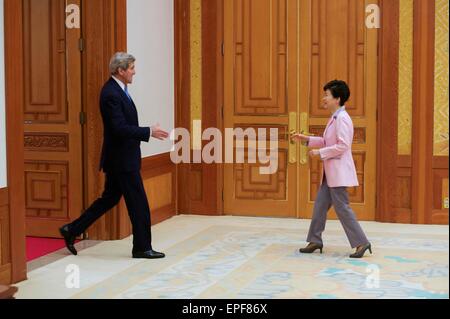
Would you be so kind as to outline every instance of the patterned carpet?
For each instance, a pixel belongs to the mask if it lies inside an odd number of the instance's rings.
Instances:
[[[434,299],[449,298],[449,226],[426,226],[361,223],[373,246],[373,254],[357,260],[348,258],[351,250],[339,222],[329,220],[324,237],[324,254],[301,255],[297,249],[303,246],[310,221],[286,219],[222,217],[178,216],[153,227],[154,248],[166,252],[167,258],[160,260],[134,260],[130,258],[131,238],[120,241],[102,243],[82,251],[78,256],[68,256],[29,273],[29,280],[18,285],[19,289],[18,298],[131,298],[220,299],[229,298],[244,299],[313,298],[317,299],[352,298],[429,298]],[[79,269],[80,287],[70,287],[73,264]]]

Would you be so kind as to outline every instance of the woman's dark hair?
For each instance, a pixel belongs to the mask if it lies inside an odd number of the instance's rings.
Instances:
[[[332,95],[335,99],[340,98],[340,106],[344,106],[347,101],[349,100],[350,96],[350,90],[346,82],[339,80],[333,80],[325,85],[323,89],[325,91],[330,90],[330,91]]]

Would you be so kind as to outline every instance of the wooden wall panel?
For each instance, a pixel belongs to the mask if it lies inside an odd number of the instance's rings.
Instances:
[[[68,109],[66,93],[66,39],[65,16],[65,1],[57,0],[36,1],[24,0],[24,7],[24,40],[25,93],[24,116],[26,121],[41,122],[66,122],[68,115]]]
[[[83,104],[85,109],[87,121],[84,130],[84,143],[85,165],[84,176],[86,184],[85,188],[85,209],[102,193],[104,182],[104,175],[99,170],[99,162],[103,138],[103,129],[101,116],[99,110],[99,96],[101,88],[110,77],[109,62],[112,55],[118,51],[126,51],[126,0],[84,0],[82,8],[83,20],[83,37],[85,41],[85,49],[82,56],[83,62]],[[89,239],[107,240],[120,239],[127,236],[132,232],[120,225],[127,223],[129,218],[126,210],[120,209],[120,205],[103,217],[89,229],[88,235]]]
[[[2,266],[1,270],[9,269],[11,282],[15,283],[26,279],[25,223],[24,150],[24,146],[22,142],[24,137],[23,126],[23,122],[24,82],[23,77],[24,73],[23,60],[23,2],[15,0],[4,0],[5,50],[5,73],[6,123],[8,123],[6,130],[8,186],[9,194],[9,212],[11,265]]]
[[[223,37],[222,14],[222,10],[223,0],[202,0],[202,88],[202,123],[203,129],[211,127],[221,128],[222,103],[222,85],[223,81],[222,76],[222,41]],[[223,186],[221,181],[222,171],[222,165],[218,164],[192,164],[193,175],[189,182],[188,187],[198,190],[196,197],[197,199],[191,198],[188,212],[211,215],[221,215],[222,198],[221,191]],[[204,147],[206,142],[202,142]]]
[[[447,156],[435,156],[433,159],[433,165],[432,163],[433,171],[432,182],[433,186],[432,191],[433,196],[432,201],[432,209],[431,213],[429,217],[429,223],[434,224],[439,224],[448,225],[449,221],[449,162]]]
[[[189,200],[192,202],[202,202],[204,198],[203,197],[203,172],[202,165],[200,164],[191,164],[189,170],[188,174],[189,178],[189,182],[190,186],[188,192],[189,196]]]
[[[396,207],[403,201],[395,198],[398,193],[396,180],[398,172],[397,166],[398,156],[398,147],[397,143],[398,139],[397,127],[399,86],[399,79],[398,75],[399,65],[399,0],[381,0],[380,4],[382,15],[383,28],[380,29],[379,38],[379,57],[380,61],[378,71],[379,75],[378,88],[378,123],[377,138],[378,142],[377,153],[377,220],[383,222],[395,222]]]
[[[248,152],[245,152],[246,164],[233,164],[233,173],[235,177],[234,194],[236,200],[263,200],[286,201],[288,198],[288,171],[288,152],[283,149],[278,152],[278,168],[277,172],[271,175],[266,174],[262,175],[259,168],[267,166],[259,163],[252,164],[248,163]]]
[[[9,194],[7,188],[2,188],[0,191],[0,284],[7,284],[11,283],[11,254],[10,231],[11,227],[10,223],[9,212]]]
[[[345,79],[352,90],[352,95],[347,104],[347,110],[351,116],[365,116],[365,89],[364,85],[367,74],[365,67],[365,48],[366,42],[364,16],[365,7],[364,1],[356,0],[336,0],[330,1],[324,0],[312,1],[312,46],[311,59],[312,63],[311,76],[311,93],[310,114],[314,117],[329,117],[328,111],[320,107],[323,94],[322,90],[323,84],[333,79]]]
[[[0,266],[0,284],[10,284],[12,281],[12,264],[8,264]]]
[[[389,195],[392,196],[391,209],[391,217],[389,221],[399,223],[403,223],[407,224],[412,222],[412,163],[411,156],[407,155],[398,155],[395,164],[397,166],[395,176],[393,193]]]
[[[240,164],[240,159],[224,166],[224,214],[249,216],[296,217],[298,213],[297,204],[297,165],[292,165],[295,160],[295,146],[291,145],[286,137],[279,141],[276,149],[271,148],[272,162],[276,157],[278,161],[273,174],[263,175],[258,168],[269,166],[260,157],[255,161],[248,159],[248,154],[254,151],[252,132],[257,128],[279,128],[286,133],[295,127],[296,113],[298,109],[298,75],[297,71],[298,57],[298,1],[282,0],[266,1],[250,0],[224,1],[224,127],[229,128],[251,128],[251,132],[245,132],[247,143],[238,139],[233,147],[236,155],[244,153],[244,164]],[[266,132],[266,141],[271,133]]]
[[[176,118],[175,122],[177,127],[181,128],[190,129],[190,55],[189,33],[190,19],[189,0],[174,0],[174,11],[175,15],[174,19],[175,25],[174,35],[175,37],[175,100],[176,110],[175,114]],[[188,189],[187,181],[190,164],[179,164],[177,167],[177,191],[178,195],[177,202],[177,212],[182,213],[188,213],[190,210],[190,202],[187,191]]]
[[[156,224],[176,215],[177,190],[176,185],[177,181],[175,164],[171,161],[169,153],[159,155],[150,157],[143,159],[142,174],[146,191],[148,197],[151,213],[152,225]]]
[[[411,223],[412,213],[412,207],[411,203],[412,197],[411,191],[412,181],[412,165],[411,156],[403,154],[401,143],[399,144],[399,135],[404,133],[398,131],[399,125],[399,107],[400,95],[406,92],[400,92],[400,33],[400,4],[398,0],[391,1],[381,0],[383,27],[380,32],[380,45],[379,52],[380,58],[379,77],[378,137],[379,141],[377,151],[378,177],[378,185],[377,220],[384,222]]]
[[[445,195],[448,191],[445,186],[448,179],[448,157],[433,157],[434,108],[429,106],[434,104],[435,89],[434,85],[435,49],[435,1],[414,0],[413,37],[412,137],[412,155],[396,155],[405,153],[398,149],[398,125],[399,95],[404,93],[399,91],[399,45],[403,45],[399,33],[399,0],[394,0],[381,0],[383,27],[380,34],[380,57],[381,61],[379,71],[380,76],[378,130],[379,134],[378,155],[378,198],[377,221],[390,222],[421,224],[448,224],[448,210],[445,206],[444,199]]]
[[[82,152],[81,127],[79,121],[79,114],[81,110],[81,54],[79,48],[80,29],[67,29],[65,23],[66,3],[79,4],[78,0],[53,0],[37,1],[25,0],[23,9],[24,19],[23,27],[24,37],[24,85],[25,91],[23,108],[25,123],[25,161],[26,205],[27,211],[26,228],[28,236],[49,237],[60,237],[58,227],[79,217],[82,209]]]
[[[236,1],[236,24],[235,53],[235,66],[236,70],[234,74],[235,92],[235,115],[275,115],[287,113],[286,89],[287,72],[286,68],[287,58],[286,0],[275,1],[269,0],[251,0],[249,1]]]
[[[354,126],[354,139],[352,148],[361,186],[348,191],[355,212],[361,220],[376,220],[376,151],[374,147],[377,141],[376,110],[377,106],[378,78],[377,69],[379,62],[377,51],[379,29],[367,29],[365,22],[367,1],[355,0],[313,0],[311,1],[301,1],[299,37],[300,45],[300,64],[299,71],[301,92],[299,105],[301,113],[308,117],[307,127],[301,129],[321,136],[330,116],[329,110],[323,107],[323,85],[334,79],[344,80],[349,85],[351,93],[350,99],[346,103],[346,109],[352,118]],[[312,216],[313,204],[320,182],[318,163],[312,158],[311,166],[301,165],[301,175],[310,175],[309,183],[301,187],[301,192],[308,195],[300,195],[300,210],[306,212],[302,217],[310,218]],[[304,154],[306,148],[301,148],[300,152]],[[309,180],[301,177],[302,181]],[[372,3],[378,4],[378,0]]]
[[[435,2],[424,0],[414,0],[414,61],[413,84],[413,137],[412,160],[412,196],[413,200],[412,209],[412,222],[420,224],[432,223],[433,181],[433,136],[434,132],[433,128],[434,108],[429,106],[434,104],[434,71],[435,51],[434,42],[435,34],[434,30],[435,20]]]
[[[383,222],[412,223],[412,207],[411,203],[412,197],[412,163],[410,155],[400,155],[404,153],[402,143],[399,143],[399,136],[404,133],[398,131],[399,125],[399,108],[405,108],[399,104],[401,94],[407,94],[399,91],[402,86],[400,82],[400,35],[400,1],[396,0],[391,1],[381,0],[383,27],[380,32],[380,42],[379,53],[380,57],[379,76],[378,134],[377,163],[378,168],[377,185],[377,220]]]
[[[151,203],[151,209],[155,210],[174,204],[173,191],[173,185],[172,181],[173,177],[173,172],[164,174],[154,177],[150,178],[144,181],[145,188],[148,195],[149,202]]]
[[[66,162],[57,163],[43,162],[39,163],[35,162],[25,162],[25,181],[26,187],[27,217],[53,218],[68,219],[68,208],[67,204],[69,195],[68,178],[68,166]]]
[[[223,95],[222,90],[223,59],[222,55],[223,23],[223,0],[201,0],[201,16],[202,60],[201,65],[202,91],[202,103],[201,107],[202,129],[210,127],[222,128],[222,115]],[[222,196],[223,185],[222,180],[222,164],[178,164],[177,168],[178,184],[177,182],[178,198],[177,211],[181,213],[211,215],[220,215],[223,209]],[[196,89],[191,87],[190,50],[190,0],[175,0],[175,62],[176,94],[175,98],[176,108],[176,127],[191,129],[190,117],[191,111],[191,90]]]

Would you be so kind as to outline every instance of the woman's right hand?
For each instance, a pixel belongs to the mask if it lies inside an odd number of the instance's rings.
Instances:
[[[310,140],[309,136],[304,135],[299,133],[295,134],[294,133],[291,137],[291,141],[292,140],[296,142],[306,142]]]

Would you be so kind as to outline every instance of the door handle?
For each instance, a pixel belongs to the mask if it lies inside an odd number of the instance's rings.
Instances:
[[[289,113],[289,126],[288,130],[289,132],[287,135],[288,145],[288,150],[289,164],[293,164],[297,162],[297,146],[295,142],[291,139],[291,136],[297,132],[297,114],[296,112],[293,112]]]
[[[288,139],[289,139],[291,144],[296,144],[294,140],[291,139],[291,137],[297,133],[295,129],[291,129],[286,137]]]
[[[308,115],[306,112],[302,112],[300,116],[300,129],[303,135],[312,135],[309,133],[304,133],[309,131],[308,122]],[[302,143],[300,146],[300,164],[304,165],[308,164],[308,146]]]

